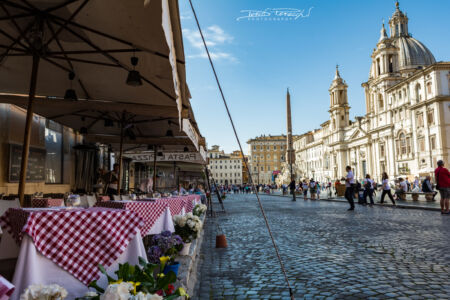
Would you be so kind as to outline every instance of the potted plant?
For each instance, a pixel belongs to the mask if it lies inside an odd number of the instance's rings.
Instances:
[[[139,265],[119,264],[119,268],[115,273],[118,278],[114,278],[107,274],[103,266],[99,265],[100,271],[107,276],[108,286],[104,289],[98,286],[96,281],[91,282],[88,286],[96,290],[88,292],[84,297],[76,298],[79,300],[132,300],[172,300],[182,296],[189,297],[183,288],[174,289],[173,283],[177,280],[175,273],[171,271],[166,274],[158,272],[155,273],[155,269],[159,266],[160,271],[164,269],[166,263],[170,258],[163,256],[160,260],[159,264],[151,264],[141,257],[139,257]]]
[[[160,234],[154,235],[151,241],[151,246],[148,250],[147,257],[151,263],[158,263],[163,255],[164,256],[169,257],[169,261],[165,262],[165,267],[162,273],[166,274],[170,271],[173,271],[176,275],[178,274],[179,262],[175,262],[175,258],[182,249],[184,245],[182,238],[179,235],[173,234],[169,231],[165,231]]]
[[[67,290],[57,284],[45,285],[37,284],[39,285],[30,285],[24,292],[19,299],[28,300],[37,300],[41,299],[54,300],[62,300],[66,298],[68,294]]]
[[[194,207],[193,211],[193,215],[200,217],[206,212],[207,208],[207,206],[203,204],[198,204]]]
[[[190,212],[183,216],[179,215],[174,215],[173,219],[175,227],[175,233],[179,235],[182,239],[185,244],[179,255],[188,255],[191,242],[198,237],[198,235],[202,228],[203,224],[199,217],[194,215]]]

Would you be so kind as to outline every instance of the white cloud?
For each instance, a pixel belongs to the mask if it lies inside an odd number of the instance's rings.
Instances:
[[[181,20],[188,20],[192,19],[192,16],[188,14],[181,14],[180,17]]]
[[[217,60],[224,60],[235,61],[237,60],[232,54],[221,49],[223,45],[227,44],[232,42],[234,38],[230,35],[225,32],[222,28],[216,25],[213,25],[206,28],[203,32],[205,39],[207,45],[212,59]],[[183,29],[183,34],[185,38],[189,43],[192,47],[198,51],[198,53],[188,54],[187,57],[190,58],[207,58],[207,56],[200,33],[196,30],[186,29]]]

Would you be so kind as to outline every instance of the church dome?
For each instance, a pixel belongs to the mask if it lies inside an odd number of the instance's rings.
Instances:
[[[432,53],[424,44],[410,36],[401,36],[394,38],[394,44],[398,49],[398,61],[400,70],[415,68],[419,66],[427,66],[435,63],[436,61]]]

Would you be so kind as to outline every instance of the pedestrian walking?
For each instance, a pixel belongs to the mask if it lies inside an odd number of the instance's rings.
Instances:
[[[435,170],[436,185],[437,190],[439,190],[441,197],[440,203],[441,209],[441,214],[450,214],[449,208],[450,192],[450,173],[448,169],[444,167],[444,161],[440,159],[437,163],[438,167]]]
[[[364,183],[364,205],[367,205],[367,197],[369,197],[371,207],[374,203],[373,197],[374,187],[374,181],[371,179],[369,174],[367,174]]]
[[[395,201],[392,195],[387,173],[385,171],[382,175],[382,192],[381,197],[380,204],[383,204],[385,195],[387,194],[391,201],[392,201],[393,205],[396,205]]]
[[[346,168],[347,174],[345,180],[346,189],[345,192],[345,197],[349,203],[350,205],[350,209],[349,207],[348,211],[353,211],[355,207],[353,197],[353,191],[355,183],[354,178],[354,176],[350,166],[347,166]]]
[[[308,184],[305,179],[304,179],[302,183],[302,189],[304,197],[304,200],[307,200]]]
[[[309,183],[310,197],[311,199],[315,199],[316,197],[317,187],[316,183],[313,178],[311,178]]]

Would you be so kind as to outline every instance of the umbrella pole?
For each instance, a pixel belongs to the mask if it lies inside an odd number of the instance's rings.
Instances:
[[[33,119],[33,104],[35,96],[38,71],[40,56],[34,53],[33,57],[31,77],[30,82],[29,95],[29,99],[27,109],[26,122],[24,136],[22,151],[20,178],[18,191],[20,204],[23,208],[24,205],[24,195],[26,179],[27,167],[28,160],[31,130]]]
[[[155,144],[154,149],[154,160],[153,167],[154,171],[153,178],[153,191],[155,194],[156,190],[156,169],[157,153],[157,149]]]
[[[121,183],[122,167],[122,163],[123,145],[123,120],[120,124],[120,137],[119,156],[119,163],[118,182],[118,194],[120,197],[121,193]]]

